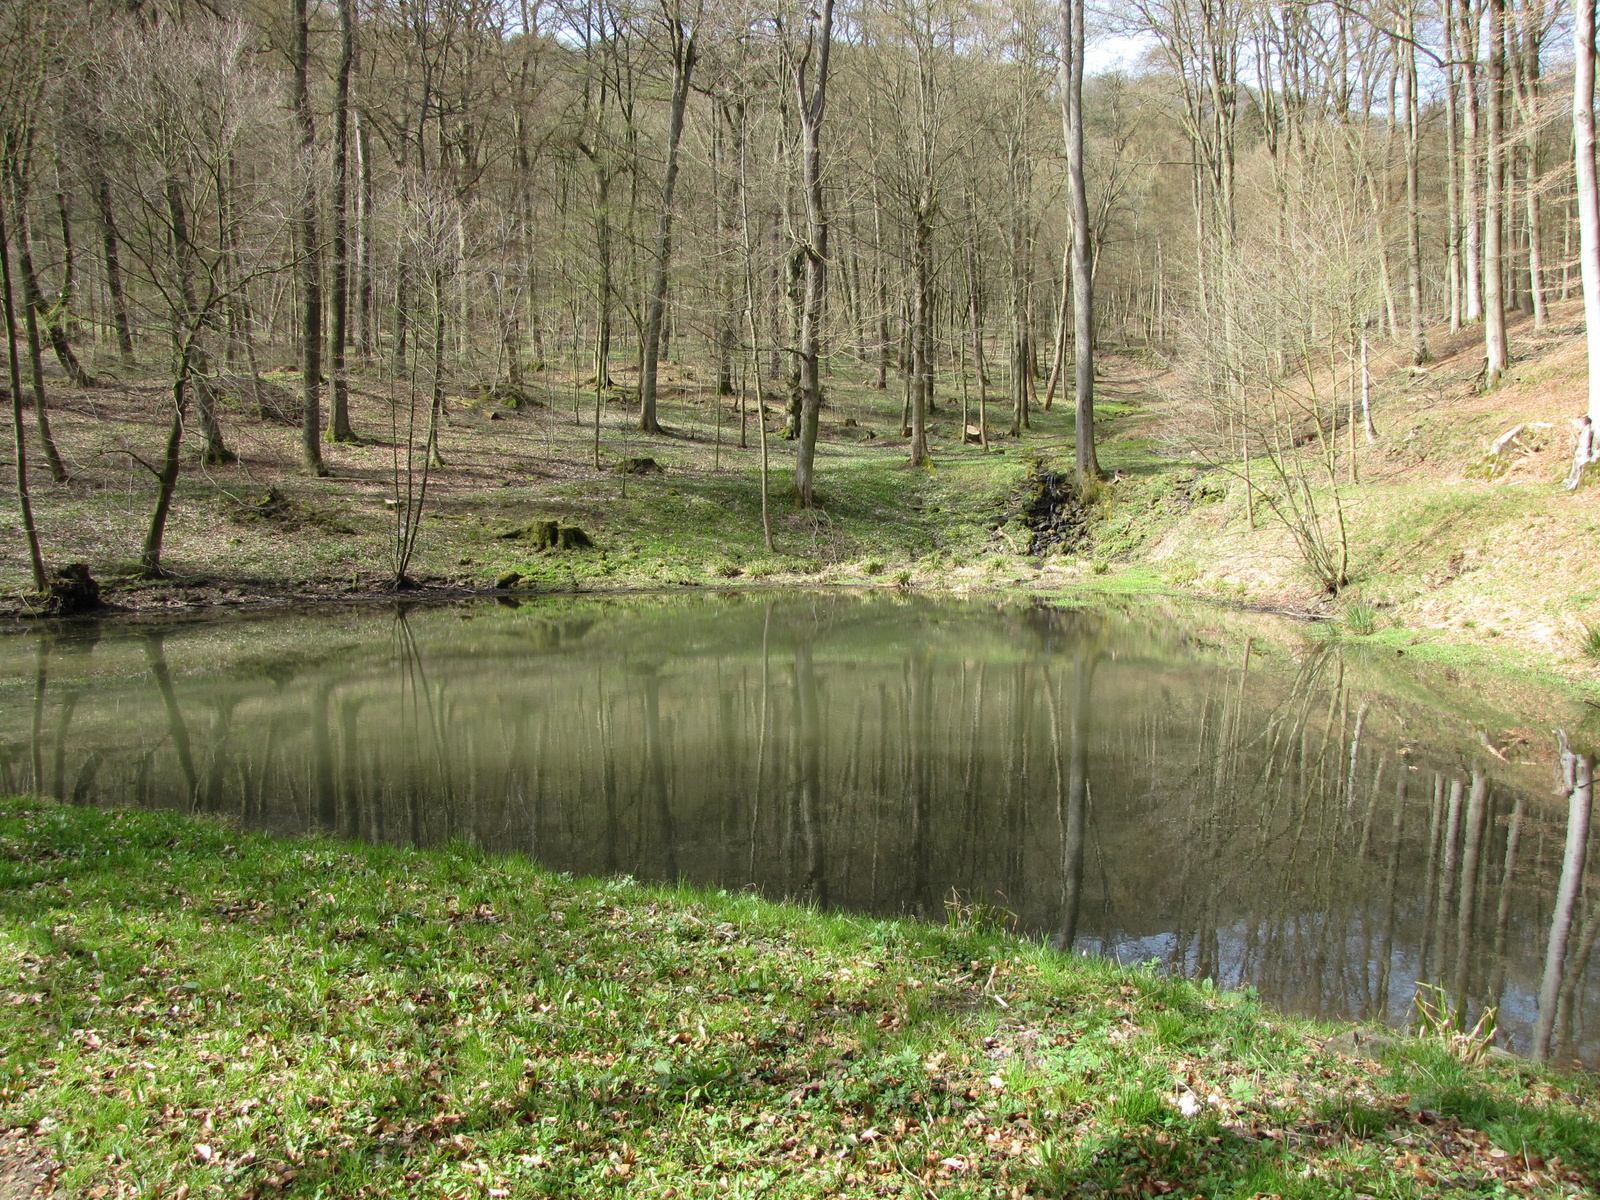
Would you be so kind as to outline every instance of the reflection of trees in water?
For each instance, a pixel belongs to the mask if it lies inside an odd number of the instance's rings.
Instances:
[[[454,837],[526,851],[558,868],[760,886],[770,893],[870,911],[937,914],[949,889],[1004,904],[1055,944],[1150,958],[1316,1012],[1403,1020],[1415,979],[1441,982],[1476,1005],[1504,1001],[1510,1025],[1532,1026],[1538,996],[1555,1054],[1583,1044],[1600,916],[1595,887],[1560,854],[1574,827],[1458,751],[1444,757],[1406,743],[1401,708],[1349,686],[1336,651],[1318,644],[1287,672],[1247,641],[1231,669],[1167,650],[1130,625],[1100,614],[1031,611],[930,628],[896,614],[856,629],[824,605],[814,613],[771,600],[732,636],[685,645],[670,636],[623,638],[589,655],[573,649],[588,630],[547,622],[527,644],[474,652],[420,637],[403,613],[392,624],[385,654],[275,663],[250,677],[173,673],[162,633],[140,634],[146,702],[133,705],[128,689],[66,688],[52,679],[50,644],[38,647],[26,759],[34,785],[82,800],[115,798],[228,813],[277,830],[313,828],[376,840],[436,844]],[[1552,902],[1567,921],[1559,948],[1552,938]]]
[[[1088,812],[1090,719],[1093,675],[1099,656],[1091,646],[1080,643],[1074,653],[1070,707],[1056,702],[1056,684],[1046,669],[1044,691],[1048,707],[1056,796],[1056,813],[1061,849],[1061,911],[1052,943],[1058,950],[1070,951],[1076,943],[1083,888],[1084,852]],[[1062,723],[1069,727],[1065,766],[1062,751]],[[1064,723],[1062,717],[1063,707],[1069,715]]]
[[[1538,1014],[1533,1033],[1532,1054],[1541,1061],[1549,1056],[1552,1038],[1562,999],[1566,953],[1573,917],[1584,875],[1594,787],[1592,755],[1573,753],[1564,732],[1561,737],[1562,790],[1568,794],[1568,814],[1562,865],[1546,948],[1545,964],[1540,988]]]

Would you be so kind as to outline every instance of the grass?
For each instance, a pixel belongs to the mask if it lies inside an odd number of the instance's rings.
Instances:
[[[1592,623],[1585,625],[1580,641],[1580,650],[1584,657],[1592,661],[1600,661],[1600,623]]]
[[[1340,618],[1343,627],[1354,636],[1369,636],[1377,632],[1379,625],[1379,616],[1375,607],[1357,598],[1348,602],[1343,607]]]
[[[869,577],[940,554],[966,559],[1009,547],[998,526],[1010,522],[1037,453],[1057,453],[1072,440],[1071,412],[1040,413],[1023,442],[997,436],[995,453],[961,443],[958,406],[930,414],[937,466],[912,470],[899,431],[899,401],[840,370],[831,376],[818,453],[817,508],[800,511],[792,497],[793,444],[776,436],[781,414],[769,404],[771,509],[775,551],[763,546],[758,443],[752,403],[741,448],[736,408],[683,364],[668,364],[659,436],[636,430],[637,410],[623,396],[605,409],[597,470],[591,409],[571,407],[570,381],[553,368],[525,387],[534,402],[514,408],[468,397],[453,397],[439,443],[446,465],[433,471],[413,578],[483,588],[513,570],[534,590],[692,585],[750,578]],[[351,412],[361,443],[325,447],[330,477],[311,479],[297,469],[296,431],[233,408],[224,413],[225,430],[241,456],[238,464],[203,470],[186,463],[168,529],[165,563],[175,580],[157,584],[138,579],[135,562],[152,500],[151,485],[122,450],[158,455],[166,426],[160,377],[80,394],[53,380],[54,427],[73,478],[68,484],[37,480],[34,501],[49,562],[84,561],[120,603],[162,605],[174,598],[228,600],[262,591],[285,595],[345,594],[380,587],[392,572],[394,461],[390,381],[375,369],[354,376]],[[549,518],[580,526],[595,539],[592,552],[543,553],[519,531]],[[16,593],[27,585],[24,559],[0,559],[0,587]],[[653,457],[661,473],[625,476],[612,469],[619,459]]]
[[[1025,1196],[1179,1194],[1224,1197],[1555,1195],[1600,1182],[1595,1086],[1502,1063],[1469,1067],[1433,1043],[1405,1041],[1383,1064],[1345,1060],[1320,1048],[1329,1028],[1264,1011],[1253,998],[1098,960],[1067,956],[1005,934],[1003,912],[954,894],[942,927],[823,913],[734,894],[573,878],[463,847],[425,853],[320,840],[284,841],[174,814],[84,809],[17,798],[0,803],[0,1121],[27,1128],[59,1158],[70,1195],[395,1196]]]
[[[758,440],[748,411],[742,448],[737,408],[692,361],[665,365],[661,435],[642,435],[626,386],[606,402],[595,468],[593,411],[556,364],[525,386],[531,402],[514,408],[477,397],[453,396],[440,444],[447,466],[434,472],[413,578],[454,588],[485,588],[514,571],[527,591],[841,583],[893,586],[906,575],[926,589],[1022,589],[1074,601],[1074,591],[1185,590],[1227,601],[1328,614],[1329,604],[1263,503],[1248,514],[1242,481],[1183,454],[1170,435],[1188,419],[1160,399],[1159,363],[1108,354],[1096,429],[1102,466],[1113,476],[1089,501],[1087,547],[1035,562],[1022,506],[1035,463],[1061,468],[1071,461],[1075,432],[1070,405],[1037,412],[1019,440],[996,434],[990,453],[961,440],[958,380],[939,377],[940,408],[929,417],[932,468],[910,469],[900,427],[900,393],[868,387],[865,369],[842,353],[831,362],[818,453],[818,509],[796,509],[790,490],[793,445],[776,436],[778,414],[770,410],[773,550],[762,539]],[[1340,485],[1348,509],[1351,582],[1383,618],[1361,641],[1429,642],[1418,654],[1474,656],[1571,679],[1594,680],[1599,668],[1584,629],[1600,623],[1600,597],[1579,547],[1591,540],[1595,491],[1565,492],[1557,436],[1493,484],[1461,473],[1514,414],[1551,418],[1569,404],[1558,366],[1573,346],[1512,328],[1518,373],[1490,401],[1471,392],[1477,352],[1468,346],[1434,368],[1425,389],[1396,358],[1377,379],[1380,440],[1358,450],[1361,483]],[[224,424],[242,460],[228,468],[184,468],[165,556],[174,579],[156,584],[136,578],[134,561],[149,508],[151,483],[124,450],[155,455],[165,435],[163,382],[155,377],[82,394],[53,383],[54,425],[74,479],[65,485],[37,479],[34,500],[50,562],[86,561],[116,603],[145,608],[381,593],[390,573],[393,383],[374,368],[356,372],[352,404],[361,444],[326,447],[332,477],[312,480],[297,472],[297,432],[230,409]],[[545,553],[516,531],[550,518],[581,526],[595,539],[594,551]],[[27,586],[23,556],[0,557],[0,588],[17,595]],[[651,456],[664,474],[619,475],[615,463]],[[612,373],[629,383],[621,351]]]

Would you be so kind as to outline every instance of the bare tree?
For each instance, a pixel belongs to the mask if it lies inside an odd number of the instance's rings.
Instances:
[[[821,128],[826,108],[835,0],[822,0],[820,11],[812,10],[807,17],[805,32],[798,45],[787,47],[788,67],[801,128],[801,186],[806,222],[800,248],[804,255],[804,287],[798,343],[800,416],[795,474],[796,494],[803,508],[814,504],[816,448],[822,396],[820,360],[828,262],[828,228],[823,196]]]
[[[350,91],[355,54],[355,0],[338,0],[339,55],[335,78],[334,144],[332,168],[332,288],[329,336],[329,362],[332,379],[331,409],[327,437],[331,442],[347,442],[356,440],[349,420],[348,383],[345,360],[348,331],[350,264],[348,241],[349,155],[351,119]]]
[[[1600,424],[1600,194],[1597,190],[1595,159],[1595,120],[1596,0],[1578,0],[1574,7],[1574,50],[1573,133],[1581,268],[1588,355],[1587,418],[1592,427]]]
[[[679,171],[679,153],[692,74],[697,58],[700,8],[686,18],[679,0],[663,0],[662,20],[667,30],[672,69],[672,81],[665,170],[661,191],[654,270],[646,304],[640,356],[640,428],[647,432],[661,432],[656,413],[656,398],[662,330],[671,260],[675,193]]]
[[[148,575],[162,575],[162,550],[167,521],[176,492],[191,403],[198,395],[201,412],[202,456],[216,459],[221,448],[213,410],[216,393],[207,344],[233,291],[277,267],[270,254],[280,210],[272,202],[281,179],[266,157],[248,193],[239,188],[228,168],[235,159],[258,149],[279,133],[266,82],[245,63],[246,28],[199,17],[187,25],[114,29],[105,40],[103,70],[92,116],[95,140],[112,162],[107,171],[127,216],[119,225],[120,244],[148,301],[148,321],[164,331],[171,351],[171,406],[165,445],[156,463],[132,448],[122,451],[156,477],[157,496],[141,552],[141,566]],[[229,212],[248,217],[262,241],[244,249],[229,236]]]
[[[7,349],[11,416],[13,428],[14,475],[19,510],[27,543],[35,591],[42,593],[47,585],[38,532],[34,522],[27,470],[27,455],[18,346],[18,333],[15,319],[11,265],[10,235],[5,216],[5,202],[0,196],[0,274],[0,286],[3,290],[4,315],[7,329]]]
[[[1089,212],[1085,179],[1083,93],[1085,33],[1085,0],[1062,0],[1063,112],[1068,163],[1072,229],[1072,298],[1074,325],[1076,479],[1081,494],[1100,473],[1095,447],[1093,394],[1094,386],[1093,270],[1090,252]]]
[[[321,390],[323,325],[321,247],[318,237],[316,140],[309,88],[309,29],[308,0],[292,0],[292,103],[299,135],[299,195],[297,200],[296,239],[297,282],[300,295],[300,360],[302,407],[302,460],[305,471],[318,476],[328,474],[321,455]]]

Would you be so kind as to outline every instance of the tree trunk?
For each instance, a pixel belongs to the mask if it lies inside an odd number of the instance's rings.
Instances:
[[[596,340],[594,364],[594,382],[597,394],[613,385],[609,372],[612,336],[612,313],[611,309],[613,258],[610,220],[606,208],[609,198],[610,176],[602,176],[598,186],[597,203],[597,214],[595,218],[596,242],[599,277],[597,287]]]
[[[1575,64],[1573,110],[1576,185],[1579,215],[1580,265],[1587,339],[1588,389],[1588,420],[1600,427],[1600,194],[1597,190],[1595,155],[1595,48],[1596,0],[1576,0],[1574,36]]]
[[[1063,0],[1064,99],[1073,245],[1072,276],[1074,331],[1076,480],[1081,496],[1090,481],[1101,476],[1095,448],[1093,394],[1094,377],[1093,314],[1093,271],[1084,163],[1084,128],[1082,94],[1084,70],[1085,0]]]
[[[1567,944],[1584,871],[1593,795],[1593,756],[1572,753],[1567,743],[1567,734],[1558,732],[1561,744],[1561,758],[1569,806],[1565,850],[1556,899],[1553,908],[1530,1056],[1537,1062],[1544,1062],[1549,1054],[1563,975]],[[1585,23],[1581,15],[1578,23],[1580,30]],[[1592,9],[1589,24],[1592,31]]]
[[[13,164],[13,195],[15,199],[14,221],[17,235],[17,262],[24,293],[24,300],[30,312],[30,323],[34,326],[33,341],[38,342],[38,328],[41,324],[60,365],[73,386],[81,388],[95,387],[95,381],[82,367],[68,340],[65,325],[66,301],[53,306],[46,301],[35,267],[31,250],[32,235],[27,215],[25,182],[20,166]],[[42,365],[36,380],[36,390],[43,396]],[[53,473],[57,464],[52,457],[51,465]],[[47,453],[47,459],[53,455],[53,446]]]
[[[38,308],[33,301],[38,288],[33,279],[29,229],[25,214],[21,178],[13,167],[14,229],[19,270],[22,276],[24,322],[34,400],[35,418],[42,449],[54,483],[66,482],[68,476],[50,430],[42,361],[42,345],[39,331]]]
[[[318,477],[327,474],[320,450],[320,428],[322,313],[321,273],[314,171],[315,131],[308,89],[309,48],[308,0],[293,0],[293,106],[300,137],[296,183],[299,190],[296,219],[297,281],[300,292],[300,359],[303,405],[301,444],[303,468]]]
[[[96,205],[101,228],[103,254],[107,286],[120,356],[125,364],[132,364],[134,357],[132,334],[124,290],[119,253],[119,237],[110,196],[109,182],[103,171],[97,169],[93,181]]]
[[[1407,283],[1410,323],[1412,363],[1418,366],[1426,364],[1431,358],[1426,336],[1426,327],[1422,293],[1422,260],[1419,200],[1419,124],[1417,88],[1416,53],[1414,41],[1414,6],[1408,2],[1405,12],[1406,42],[1402,50],[1406,125]]]
[[[176,178],[169,178],[165,196],[172,247],[177,261],[178,304],[172,318],[172,344],[176,363],[175,379],[181,380],[185,406],[191,395],[199,400],[202,462],[215,465],[236,461],[236,456],[227,449],[216,413],[216,392],[210,376],[210,362],[199,341],[202,331],[211,321],[211,313],[201,311],[197,303],[194,282],[194,245],[190,232],[190,217]]]
[[[1473,14],[1471,0],[1463,0],[1458,44],[1460,57],[1464,66],[1464,121],[1461,163],[1463,177],[1465,285],[1465,323],[1472,324],[1482,319],[1483,311],[1481,226],[1479,212],[1479,113],[1477,89],[1477,54],[1479,21]]]
[[[350,267],[347,235],[349,182],[350,82],[354,58],[354,0],[338,0],[340,46],[335,85],[334,148],[332,168],[332,288],[329,337],[329,361],[332,381],[330,422],[326,438],[332,442],[352,442],[356,440],[349,419],[346,368],[346,345],[348,338]]]
[[[374,315],[373,310],[374,290],[372,274],[372,209],[374,198],[374,188],[367,128],[358,107],[352,113],[355,130],[354,146],[357,159],[358,188],[357,197],[357,302],[356,343],[357,351],[364,360],[371,358],[374,352]]]
[[[658,221],[656,258],[641,342],[640,365],[640,429],[646,432],[660,433],[657,416],[657,386],[663,322],[671,261],[674,193],[679,170],[679,154],[687,97],[696,56],[696,31],[685,32],[681,17],[674,13],[667,20],[673,51],[673,81],[668,132],[667,154]]]
[[[734,203],[737,199],[737,178],[725,167],[730,151],[724,148],[724,125],[732,142],[732,155],[736,160],[742,153],[743,121],[742,106],[721,102],[713,112],[713,191],[719,260],[728,254],[733,243]],[[719,261],[719,307],[716,320],[714,352],[717,378],[716,393],[720,398],[735,395],[734,364],[738,354],[738,321],[739,301],[736,275],[723,261]],[[744,397],[742,389],[738,391],[740,410],[740,444],[743,449],[747,445],[744,417]]]
[[[1051,410],[1056,389],[1061,382],[1069,343],[1068,326],[1071,302],[1070,274],[1071,270],[1072,241],[1070,231],[1062,253],[1059,303],[1057,307],[1052,365],[1042,406],[1046,412]]]
[[[158,490],[156,503],[141,551],[141,571],[148,576],[156,579],[162,576],[161,558],[165,526],[175,491],[181,459],[181,446],[189,397],[187,383],[187,353],[180,351],[177,357],[176,372],[172,387],[173,407],[161,468],[157,474]]]
[[[802,185],[807,221],[804,300],[801,313],[799,347],[801,420],[798,436],[795,476],[796,495],[803,508],[814,504],[815,453],[822,398],[819,365],[822,317],[825,303],[828,254],[826,217],[824,212],[820,130],[825,110],[835,0],[822,0],[821,12],[812,19],[807,45],[793,71],[802,130]],[[815,80],[808,86],[807,74],[815,53]]]
[[[750,339],[748,377],[754,383],[757,405],[761,482],[760,491],[764,547],[769,554],[774,552],[770,513],[770,497],[769,454],[767,438],[765,396],[761,381],[760,357],[755,296],[755,253],[749,209],[749,194],[744,123],[744,108],[739,109],[740,123],[737,142],[738,154],[740,216],[745,277],[745,307],[746,325]]]
[[[983,346],[982,317],[975,250],[970,238],[966,248],[966,259],[969,317],[974,363],[979,396],[978,416],[979,442],[986,453],[988,449],[986,418],[987,414],[987,376]],[[965,425],[962,433],[963,441],[967,440]],[[971,206],[969,202],[969,219],[973,216]]]
[[[1504,225],[1504,176],[1503,153],[1504,107],[1504,0],[1489,0],[1490,27],[1487,96],[1488,108],[1484,229],[1484,286],[1485,352],[1484,390],[1498,386],[1508,363],[1505,317],[1503,237]]]
[[[27,461],[20,365],[11,273],[9,232],[6,223],[3,198],[0,198],[0,270],[7,335],[7,352],[11,415],[13,427],[14,471],[18,505],[29,552],[32,575],[36,592],[44,592],[47,582],[38,535],[33,516],[27,471]]]
[[[1448,54],[1445,69],[1446,229],[1446,283],[1449,294],[1449,330],[1453,333],[1460,329],[1462,322],[1462,260],[1460,198],[1461,173],[1458,168],[1458,126],[1456,67],[1452,55]],[[1446,47],[1451,44],[1455,22],[1452,0],[1443,0],[1443,17]]]
[[[932,348],[932,228],[925,211],[919,208],[914,218],[913,268],[915,289],[911,337],[912,351],[911,376],[911,427],[910,464],[914,467],[924,465],[928,460],[926,425],[932,382],[931,352]]]
[[[784,340],[787,351],[788,374],[786,380],[786,417],[782,436],[791,441],[799,436],[802,419],[800,379],[799,343],[805,297],[805,253],[802,246],[795,244],[786,258],[785,269],[787,336]]]

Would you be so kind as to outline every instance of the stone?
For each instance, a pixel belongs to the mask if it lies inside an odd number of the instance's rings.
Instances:
[[[1401,1047],[1403,1041],[1394,1035],[1369,1029],[1356,1028],[1334,1036],[1325,1043],[1323,1049],[1357,1059],[1376,1060]]]

